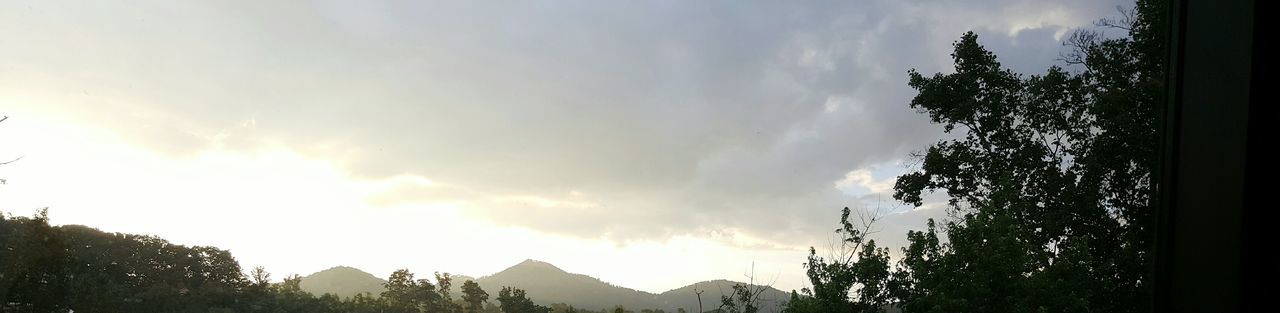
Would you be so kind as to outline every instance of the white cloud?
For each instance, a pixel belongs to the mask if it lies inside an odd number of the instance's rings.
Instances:
[[[887,178],[879,180],[873,178],[871,170],[867,168],[861,168],[847,173],[844,178],[834,183],[835,187],[845,193],[857,196],[861,196],[871,194],[883,194],[890,193],[896,181],[896,177]]]

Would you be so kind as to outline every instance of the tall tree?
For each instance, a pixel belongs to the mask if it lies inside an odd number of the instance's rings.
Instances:
[[[1151,294],[1150,282],[1153,174],[1156,164],[1158,114],[1164,91],[1167,2],[1140,0],[1133,11],[1123,11],[1121,19],[1103,19],[1098,26],[1124,29],[1129,37],[1108,39],[1096,31],[1076,31],[1066,42],[1073,50],[1062,56],[1066,64],[1081,66],[1071,71],[1055,65],[1040,75],[1025,75],[1003,68],[995,54],[984,48],[971,31],[954,44],[954,73],[927,76],[911,70],[909,84],[920,93],[909,103],[956,138],[938,142],[919,155],[919,169],[898,178],[893,197],[919,207],[926,192],[945,191],[951,218],[940,227],[931,219],[926,230],[908,232],[909,244],[893,271],[888,273],[887,254],[859,233],[848,231],[847,211],[842,219],[845,242],[852,243],[857,257],[824,259],[811,252],[808,267],[813,290],[793,295],[788,312],[876,312],[891,304],[910,312],[1130,312],[1143,310]]]
[[[431,312],[450,313],[462,312],[463,307],[454,302],[450,292],[452,285],[452,274],[446,273],[435,272],[437,290],[440,297],[431,307],[429,311]]]
[[[483,304],[488,300],[489,296],[477,283],[471,280],[467,280],[463,285],[461,289],[463,295],[462,299],[466,305],[465,309],[467,313],[478,313],[483,311]]]
[[[436,292],[435,286],[425,279],[414,280],[414,274],[405,269],[401,269],[393,272],[384,285],[387,289],[381,293],[381,297],[385,300],[391,311],[396,312],[423,312],[437,306],[441,299],[440,295]]]
[[[813,289],[803,288],[803,296],[794,292],[785,311],[793,313],[814,312],[878,312],[885,305],[890,303],[889,294],[886,288],[889,275],[889,257],[887,248],[878,248],[873,240],[867,238],[878,217],[858,213],[859,221],[851,221],[852,211],[846,207],[842,211],[840,226],[835,232],[839,238],[839,245],[826,257],[820,257],[812,246],[805,268]],[[735,288],[735,294],[740,298],[746,299],[742,293]],[[724,299],[727,305],[729,299]]]
[[[1151,175],[1156,166],[1158,112],[1162,100],[1167,36],[1164,31],[1166,2],[1142,0],[1120,20],[1104,20],[1098,24],[1128,30],[1129,38],[1105,39],[1096,32],[1080,31],[1067,40],[1074,49],[1064,60],[1084,66],[1077,72],[1053,66],[1043,75],[1024,76],[1003,68],[994,54],[982,47],[973,33],[966,33],[954,46],[955,73],[926,76],[911,70],[910,86],[920,91],[910,106],[928,114],[933,121],[963,136],[934,144],[921,157],[920,170],[898,177],[894,197],[919,206],[924,192],[942,190],[949,196],[949,209],[958,217],[944,224],[949,243],[940,245],[932,221],[927,232],[912,232],[892,288],[904,307],[911,311],[1084,311],[1129,312],[1142,309],[1150,294],[1150,257],[1153,219]]]

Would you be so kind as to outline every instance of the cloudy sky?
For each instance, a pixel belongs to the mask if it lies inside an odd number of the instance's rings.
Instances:
[[[879,238],[896,250],[906,229],[920,228],[925,218],[946,215],[935,205],[905,207],[884,194],[910,163],[906,155],[942,138],[941,129],[907,106],[913,92],[905,83],[908,68],[927,73],[950,71],[950,44],[969,29],[1010,68],[1031,74],[1055,63],[1065,34],[1111,15],[1126,1],[844,1],[820,2],[659,1],[397,2],[349,1],[4,1],[0,1],[0,113],[11,117],[0,125],[0,159],[24,158],[0,169],[0,210],[24,216],[47,206],[54,224],[86,224],[108,231],[154,234],[182,244],[212,245],[230,250],[246,268],[262,265],[278,277],[349,264],[383,277],[398,268],[484,276],[531,257],[631,288],[657,292],[708,279],[740,279],[754,261],[756,274],[785,291],[807,286],[801,266],[809,246],[826,247],[842,207],[877,209],[886,214]]]

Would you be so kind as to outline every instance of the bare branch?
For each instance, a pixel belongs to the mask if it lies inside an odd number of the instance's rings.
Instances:
[[[1062,44],[1063,46],[1070,47],[1070,51],[1064,53],[1060,53],[1058,60],[1071,65],[1077,65],[1084,64],[1087,60],[1089,52],[1094,47],[1098,45],[1102,38],[1101,31],[1078,29],[1073,32]]]
[[[867,237],[872,234],[878,233],[879,230],[874,229],[875,224],[882,219],[886,214],[883,210],[883,206],[878,205],[875,213],[869,213],[863,209],[857,212],[861,228],[857,230],[861,239],[856,242],[852,247],[842,243],[842,248],[852,248],[842,252],[843,260],[847,264],[852,262],[854,257],[860,252],[867,241]]]
[[[23,158],[25,156],[20,156],[12,160],[4,162],[0,162],[0,165],[4,165],[12,163],[17,161]]]
[[[1120,15],[1119,18],[1104,18],[1094,22],[1095,26],[1112,28],[1125,30],[1126,31],[1131,31],[1137,20],[1136,17],[1136,10],[1132,8],[1127,9],[1121,6],[1117,6],[1116,8]]]

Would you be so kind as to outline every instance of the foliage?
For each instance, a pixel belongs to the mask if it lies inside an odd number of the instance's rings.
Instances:
[[[437,302],[432,303],[428,311],[432,312],[453,313],[459,313],[463,312],[463,308],[462,304],[455,302],[450,293],[453,279],[451,274],[437,272],[434,274],[438,287],[438,292],[440,296]]]
[[[885,305],[889,303],[886,279],[889,275],[889,257],[887,248],[878,248],[874,241],[866,238],[876,220],[876,217],[863,217],[859,226],[850,221],[851,210],[847,207],[842,210],[841,227],[835,231],[839,238],[839,243],[832,255],[828,257],[817,256],[816,249],[811,248],[809,257],[805,266],[813,288],[803,290],[804,296],[793,293],[785,312],[877,312]],[[856,301],[849,301],[851,292],[856,293]]]
[[[211,247],[189,247],[170,243],[157,237],[105,232],[79,225],[51,226],[43,210],[31,217],[0,215],[0,305],[0,312],[257,312],[375,313],[402,312],[406,313],[591,312],[606,313],[613,309],[584,310],[565,304],[556,304],[550,308],[534,304],[523,289],[504,287],[496,299],[499,306],[490,301],[490,295],[476,281],[468,280],[462,283],[459,300],[450,292],[455,277],[447,273],[434,273],[434,280],[416,279],[414,273],[403,269],[393,272],[384,283],[385,291],[379,294],[357,293],[345,298],[333,294],[313,295],[302,288],[302,277],[290,275],[273,284],[271,274],[260,266],[244,272],[229,252]],[[663,310],[644,309],[638,312],[663,313]]]
[[[461,291],[463,295],[462,299],[465,304],[466,313],[474,313],[481,312],[484,303],[488,300],[489,296],[479,285],[479,284],[471,280],[467,280],[463,285]]]
[[[0,252],[0,263],[4,264],[0,280],[0,301],[7,306],[27,307],[35,311],[58,312],[74,309],[79,312],[180,312],[234,309],[248,283],[236,261],[226,251],[210,247],[189,247],[174,245],[156,237],[121,234],[107,234],[82,226],[51,227],[43,211],[32,218],[18,217],[0,221]]]
[[[871,243],[857,247],[859,258],[830,262],[810,256],[809,274],[815,290],[793,296],[789,312],[862,312],[882,310],[887,303],[909,312],[1129,312],[1142,310],[1151,295],[1150,259],[1152,219],[1152,173],[1156,165],[1156,126],[1163,90],[1166,35],[1163,28],[1167,3],[1143,0],[1121,20],[1103,20],[1098,25],[1128,30],[1129,38],[1105,39],[1096,31],[1077,31],[1066,43],[1074,49],[1063,61],[1084,66],[1077,72],[1054,66],[1042,75],[1025,76],[1003,68],[994,54],[981,46],[972,31],[963,35],[954,47],[955,73],[926,76],[911,70],[909,85],[920,92],[910,104],[944,127],[945,132],[961,135],[935,144],[919,157],[919,170],[898,177],[894,198],[919,207],[926,192],[945,191],[953,218],[944,223],[945,244],[933,219],[924,231],[908,232],[909,245],[889,276],[887,260]],[[855,233],[855,245],[863,239]]]
[[[526,292],[521,289],[509,287],[503,287],[498,294],[497,300],[500,304],[501,309],[503,313],[543,313],[552,312],[551,308],[537,305],[526,296]]]
[[[344,299],[328,293],[317,297],[301,289],[301,277],[292,274],[276,284],[271,282],[271,275],[260,266],[245,274],[229,252],[211,247],[175,245],[157,237],[105,232],[79,225],[51,226],[43,210],[32,217],[16,217],[0,215],[0,312],[345,312],[349,313],[376,312],[463,312],[463,303],[451,301],[447,292],[437,292],[436,284],[445,289],[451,284],[451,275],[436,273],[437,284],[415,278],[408,270],[395,271],[387,281],[387,292],[377,297],[361,294]],[[473,282],[463,286],[464,298],[473,297],[483,303],[488,295]],[[472,311],[477,312],[498,312],[495,308]]]

